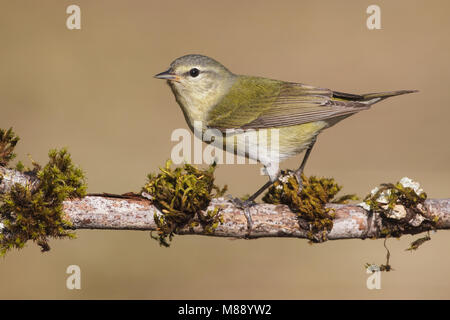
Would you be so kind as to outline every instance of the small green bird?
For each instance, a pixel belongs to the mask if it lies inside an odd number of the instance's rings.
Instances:
[[[349,94],[303,84],[235,74],[213,59],[202,55],[193,54],[183,56],[173,61],[167,71],[155,75],[156,79],[166,79],[192,131],[196,121],[202,122],[204,130],[213,128],[231,134],[236,153],[258,161],[264,165],[271,179],[248,199],[247,204],[254,200],[279,177],[279,162],[296,155],[306,150],[302,163],[295,173],[299,180],[318,134],[343,119],[363,110],[369,109],[373,104],[390,97],[415,92],[411,90],[363,94]],[[278,146],[273,146],[276,150],[276,157],[270,152],[254,152],[263,143],[268,144],[271,129],[277,129],[279,136]],[[254,129],[259,133],[264,130],[267,135],[258,135],[267,138],[256,141],[250,141],[235,139],[243,130]],[[219,143],[224,150],[226,143]],[[230,135],[226,135],[225,140],[230,139]]]

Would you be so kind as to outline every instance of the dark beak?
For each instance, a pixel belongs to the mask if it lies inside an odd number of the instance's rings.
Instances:
[[[154,77],[158,79],[169,80],[179,81],[179,77],[175,74],[173,73],[171,69],[168,70],[155,75]]]

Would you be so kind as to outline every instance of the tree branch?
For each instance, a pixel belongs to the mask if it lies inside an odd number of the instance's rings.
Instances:
[[[77,229],[121,229],[144,230],[156,230],[156,225],[153,218],[155,213],[162,214],[149,200],[134,198],[115,198],[109,194],[105,196],[88,196],[82,199],[75,199],[64,202],[65,210],[68,217]],[[250,236],[254,238],[267,237],[286,237],[307,238],[307,230],[300,228],[297,216],[285,205],[259,204],[250,209],[253,221],[253,228]],[[336,214],[333,228],[328,235],[328,240],[374,237],[379,237],[379,230],[377,223],[370,223],[370,216],[363,208],[352,205],[339,205],[329,204],[328,206],[334,208]],[[248,236],[247,221],[242,210],[223,198],[213,199],[208,209],[222,208],[224,223],[218,226],[212,236],[244,238]],[[428,213],[439,217],[436,229],[450,229],[450,199],[426,200],[425,206]],[[177,234],[205,234],[201,226],[193,228],[184,228]],[[415,234],[432,229],[421,225],[408,231],[404,233]]]
[[[64,211],[68,219],[72,222],[75,229],[103,229],[126,230],[156,230],[157,226],[154,220],[154,214],[163,214],[148,200],[139,196],[125,195],[97,194],[99,195],[89,195],[81,199],[69,199],[64,202]],[[299,218],[285,205],[258,204],[250,208],[253,221],[253,227],[250,234],[250,238],[273,237],[284,237],[307,238],[308,231],[304,226],[308,223],[299,223]],[[381,237],[382,219],[375,214],[371,214],[362,208],[354,205],[343,205],[329,204],[328,207],[335,209],[335,216],[333,228],[328,234],[328,240],[335,240],[340,239]],[[208,209],[221,208],[224,223],[219,225],[212,234],[206,234],[201,226],[191,228],[185,227],[176,234],[191,234],[241,238],[248,237],[247,221],[242,210],[238,208],[224,198],[219,198],[212,201]],[[430,199],[425,202],[425,215],[439,218],[433,227],[429,224],[413,221],[402,234],[415,234],[432,229],[450,229],[450,199]],[[37,181],[32,175],[0,167],[0,174],[3,178],[0,184],[0,193],[8,192],[15,183],[36,185]]]

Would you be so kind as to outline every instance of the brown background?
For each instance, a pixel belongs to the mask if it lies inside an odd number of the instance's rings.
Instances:
[[[450,94],[448,88],[450,78],[448,1],[377,1],[382,10],[382,30],[369,31],[366,27],[366,9],[373,1],[175,1],[2,1],[0,12],[0,127],[13,126],[22,139],[18,149],[19,157],[26,160],[28,155],[45,164],[48,148],[67,146],[76,162],[88,173],[89,191],[119,193],[139,190],[148,172],[153,172],[169,158],[171,149],[170,134],[176,128],[188,128],[166,83],[151,78],[177,57],[189,53],[202,53],[215,58],[235,72],[306,83],[346,92],[360,93],[404,89],[419,89],[420,93],[391,99],[346,120],[321,135],[306,170],[308,174],[332,176],[345,186],[344,191],[364,195],[374,186],[408,176],[421,182],[430,197],[441,198],[450,196],[449,139]],[[383,263],[385,255],[382,241],[366,240],[338,241],[315,245],[296,239],[269,239],[242,241],[191,236],[178,236],[170,249],[161,248],[146,232],[118,231],[79,231],[77,240],[51,241],[52,250],[42,255],[34,243],[0,260],[0,298],[275,298],[295,299],[302,298],[450,298],[450,280],[449,233],[442,231],[432,235],[433,240],[414,253],[403,251],[415,237],[389,240],[394,272],[382,275],[382,289],[370,291],[366,287],[367,275],[363,266],[367,262]],[[229,186],[234,195],[250,193],[266,180],[259,173],[259,165],[221,165],[217,171],[218,182]],[[71,4],[81,5],[83,29],[71,31],[65,27],[66,7]],[[82,272],[82,291],[65,289],[66,267],[72,264],[80,265]],[[284,163],[283,167],[294,167],[301,160],[297,157]]]

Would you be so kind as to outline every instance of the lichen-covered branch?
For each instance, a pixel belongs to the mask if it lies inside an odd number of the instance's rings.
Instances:
[[[75,229],[103,229],[126,230],[157,230],[158,227],[154,220],[154,215],[162,213],[149,200],[139,196],[127,195],[122,196],[106,194],[89,195],[81,199],[69,199],[64,201],[63,205],[66,218],[71,221]],[[238,238],[285,237],[308,238],[308,231],[300,226],[309,224],[299,223],[299,217],[285,205],[258,204],[250,208],[253,221],[253,227],[250,234],[247,228],[247,221],[243,211],[225,198],[217,198],[212,200],[207,210],[219,208],[224,222],[218,225],[213,233],[206,233],[201,226],[191,227],[187,226],[178,231],[177,234],[191,234]],[[327,236],[329,240],[361,238],[383,237],[381,218],[358,206],[330,204],[326,206],[334,209],[335,215],[333,227]],[[417,224],[417,220],[411,221],[413,225],[405,230],[402,234],[415,234],[432,229],[450,229],[450,199],[427,199],[424,204],[424,210],[427,215],[435,217],[436,222],[431,228],[430,224]],[[8,192],[15,183],[33,185],[37,183],[37,179],[32,175],[0,167],[0,193]]]
[[[13,186],[18,183],[23,186],[30,184],[33,188],[39,184],[39,181],[35,175],[29,173],[25,173],[12,169],[0,166],[0,194],[4,194],[10,191]]]
[[[26,169],[23,165],[19,165],[20,170],[2,170],[0,178],[2,182],[0,188],[4,189],[6,193],[0,195],[0,256],[14,248],[23,248],[28,241],[32,240],[40,246],[42,251],[49,251],[50,247],[48,242],[49,238],[72,238],[76,235],[70,230],[72,226],[70,220],[65,219],[65,215],[63,202],[68,199],[85,197],[86,193],[86,185],[83,172],[73,164],[70,155],[65,148],[60,150],[50,150],[48,163],[43,167],[33,161],[33,169]],[[24,175],[18,173],[27,171]]]
[[[98,195],[65,201],[64,208],[68,218],[72,221],[74,227],[78,229],[107,229],[156,230],[157,226],[154,220],[154,213],[160,214],[158,210],[149,200],[136,197],[116,197],[109,195],[103,196]],[[253,228],[250,234],[250,238],[271,237],[285,237],[308,238],[307,234],[309,230],[299,228],[298,217],[285,205],[259,204],[250,209],[253,221]],[[343,205],[329,204],[335,211],[334,225],[328,236],[329,240],[375,237],[382,236],[378,227],[366,210],[360,207],[352,205]],[[201,226],[192,228],[186,227],[180,230],[177,234],[193,234],[214,236],[243,238],[248,236],[247,221],[242,210],[238,208],[224,198],[217,198],[212,201],[208,210],[218,207],[222,209],[223,224],[218,225],[213,234],[205,233]],[[450,229],[450,199],[433,199],[425,201],[425,206],[428,213],[439,218],[436,224],[436,229]],[[407,231],[404,233],[414,234],[429,230],[429,227],[420,225]]]

